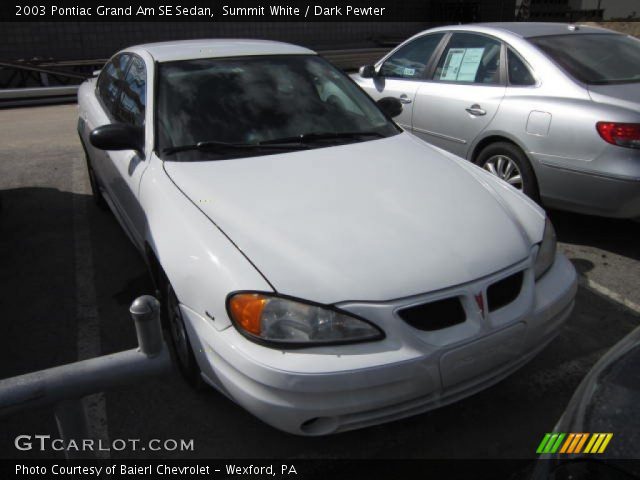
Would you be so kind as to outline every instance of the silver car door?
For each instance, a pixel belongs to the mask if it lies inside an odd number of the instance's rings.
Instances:
[[[367,92],[375,100],[385,97],[392,96],[400,99],[403,104],[403,112],[393,120],[403,127],[410,130],[412,121],[413,103],[416,93],[433,57],[445,35],[443,31],[418,37],[400,46],[381,62],[377,69],[377,75],[373,78],[360,78],[356,80]]]
[[[485,129],[494,117],[505,94],[506,88],[505,76],[502,66],[504,62],[504,49],[501,41],[486,35],[463,32],[457,32],[452,34],[437,63],[430,73],[430,79],[421,83],[415,98],[412,129],[414,133],[429,142],[462,157],[466,157],[469,146],[477,135]]]
[[[146,218],[139,201],[139,187],[141,178],[147,165],[144,153],[131,150],[107,151],[109,159],[105,164],[104,180],[114,201],[119,214],[135,244],[141,247],[143,243]],[[136,55],[132,55],[131,62],[121,87],[120,94],[113,113],[114,122],[123,123],[143,128],[145,124],[146,103],[147,93],[146,68],[144,60]]]

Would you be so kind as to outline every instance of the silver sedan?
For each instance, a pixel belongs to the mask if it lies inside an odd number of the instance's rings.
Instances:
[[[443,27],[427,30],[409,39],[375,64],[362,67],[353,79],[375,99],[393,95],[404,103],[404,111],[396,120],[407,130],[435,145],[476,163],[547,206],[584,213],[621,218],[640,218],[640,40],[602,28],[552,23],[495,23]]]

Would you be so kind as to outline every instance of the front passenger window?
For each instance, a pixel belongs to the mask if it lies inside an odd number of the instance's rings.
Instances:
[[[444,35],[444,33],[437,33],[422,36],[405,45],[392,54],[382,65],[379,73],[382,77],[389,78],[412,79],[421,78],[425,72],[428,63]]]

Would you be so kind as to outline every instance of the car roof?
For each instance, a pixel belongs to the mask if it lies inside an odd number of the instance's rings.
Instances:
[[[491,28],[509,32],[524,38],[543,36],[559,35],[563,34],[596,33],[606,34],[617,33],[610,30],[599,27],[577,24],[542,22],[495,22],[493,23],[479,23],[474,25],[481,27]],[[570,27],[574,27],[573,31]]]
[[[264,40],[240,39],[201,39],[199,40],[187,40],[153,43],[140,45],[125,49],[130,51],[143,50],[147,52],[158,62],[163,62],[204,58],[227,57],[261,55],[277,55],[316,54],[311,50],[287,43]]]

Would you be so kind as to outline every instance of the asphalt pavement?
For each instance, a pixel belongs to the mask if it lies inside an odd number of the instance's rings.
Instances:
[[[640,223],[550,211],[562,248],[582,277],[574,312],[558,337],[538,357],[506,380],[472,397],[431,412],[384,425],[322,438],[304,438],[282,433],[266,425],[215,391],[193,392],[175,370],[165,378],[105,394],[96,400],[97,412],[94,421],[104,438],[193,440],[193,451],[111,451],[111,458],[177,457],[181,458],[532,458],[543,433],[551,431],[578,383],[594,363],[612,346],[640,323]],[[0,110],[0,251],[0,379],[77,360],[95,354],[120,351],[137,345],[128,307],[135,296],[154,292],[142,260],[112,215],[95,207],[90,196],[82,151],[76,132],[76,105]],[[13,444],[16,435],[58,434],[51,409],[41,409],[0,419],[0,458],[62,457],[61,451],[18,451]]]

